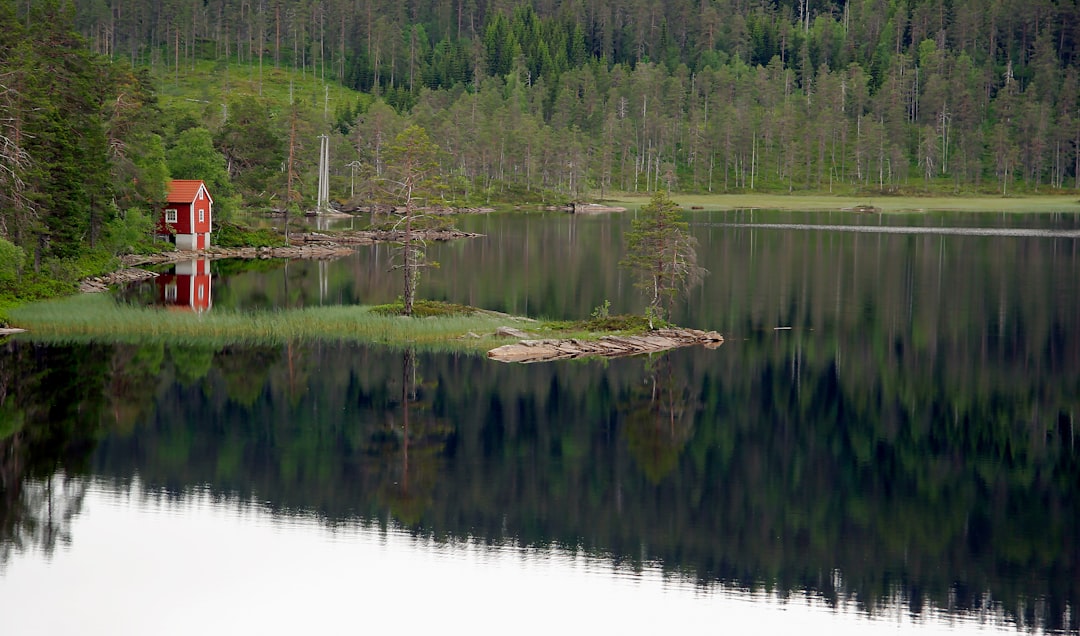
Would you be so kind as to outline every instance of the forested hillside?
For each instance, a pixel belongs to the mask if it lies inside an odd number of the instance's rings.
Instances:
[[[574,1],[220,0],[1,0],[0,16],[0,250],[19,248],[36,270],[95,249],[105,255],[127,249],[144,233],[169,177],[207,179],[223,213],[239,203],[264,207],[308,206],[315,196],[316,136],[330,135],[332,197],[362,199],[384,169],[387,148],[408,124],[420,125],[441,150],[440,171],[454,202],[594,196],[669,188],[684,192],[812,191],[875,194],[924,191],[1006,193],[1080,189],[1080,4],[1075,0],[756,0]],[[23,262],[8,259],[0,274],[2,283]]]
[[[699,191],[871,188],[877,190],[934,188],[1012,192],[1080,187],[1078,51],[1080,7],[1075,0],[638,0],[613,3],[596,0],[456,0],[452,2],[377,0],[79,0],[79,26],[96,51],[142,64],[181,67],[203,56],[304,69],[327,81],[381,94],[392,107],[430,129],[434,140],[452,154],[445,168],[467,178],[569,190],[649,190],[660,186]],[[352,140],[363,150],[373,142],[368,130]]]

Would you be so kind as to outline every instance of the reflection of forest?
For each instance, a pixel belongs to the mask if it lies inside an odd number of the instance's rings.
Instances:
[[[1080,464],[1072,428],[1080,394],[1080,356],[1062,357],[1051,351],[1076,347],[1075,334],[1060,331],[1049,349],[1036,342],[1021,355],[989,356],[982,347],[952,348],[948,355],[922,355],[908,338],[857,333],[840,345],[810,333],[767,331],[719,352],[682,351],[648,362],[636,358],[601,364],[502,366],[469,356],[407,354],[335,344],[213,350],[167,345],[46,347],[9,343],[0,359],[3,498],[0,513],[4,546],[37,541],[28,522],[44,499],[27,495],[57,472],[99,474],[125,482],[137,473],[146,484],[176,492],[207,483],[217,492],[250,496],[280,509],[311,510],[332,520],[393,517],[420,532],[528,544],[562,544],[603,552],[628,563],[651,558],[703,580],[815,590],[829,598],[853,594],[869,607],[902,591],[916,609],[926,598],[939,608],[968,609],[990,600],[1059,628],[1066,604],[1077,605]]]

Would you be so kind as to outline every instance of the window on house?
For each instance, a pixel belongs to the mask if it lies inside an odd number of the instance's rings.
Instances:
[[[176,302],[178,295],[178,290],[176,282],[170,282],[165,287],[165,300],[168,302]]]
[[[166,210],[165,219],[167,223],[177,223],[177,210],[173,209]]]
[[[199,213],[199,222],[201,223],[205,222],[205,210],[200,208]]]

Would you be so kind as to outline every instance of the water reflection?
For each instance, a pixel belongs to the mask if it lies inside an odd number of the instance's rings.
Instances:
[[[162,499],[232,502],[170,508],[178,519],[217,512],[242,518],[253,535],[286,534],[317,552],[358,527],[402,530],[419,547],[448,545],[468,552],[505,546],[554,560],[554,553],[603,558],[589,563],[612,584],[653,576],[711,607],[730,592],[736,605],[818,608],[836,626],[940,627],[939,621],[1077,630],[1080,597],[1080,443],[1074,425],[1080,412],[1080,240],[1040,237],[867,234],[693,224],[712,274],[680,311],[680,323],[717,328],[729,337],[719,351],[682,350],[663,357],[522,367],[490,364],[486,359],[367,348],[326,341],[270,346],[194,345],[182,342],[38,344],[27,338],[0,348],[0,475],[4,476],[1,542],[15,552],[34,542],[22,496],[55,475],[127,485],[136,480],[161,497],[131,500],[126,515],[153,514]],[[611,297],[614,312],[632,309],[638,297],[615,267],[622,222],[612,218],[476,218],[485,240],[436,246],[443,268],[432,272],[429,289],[434,297],[533,315],[580,317]],[[392,300],[399,285],[387,276],[386,252],[359,249],[355,257],[329,263],[215,262],[214,305],[218,309]],[[0,573],[5,590],[31,581],[23,572],[63,558],[68,547],[43,560],[31,549]],[[71,535],[72,551],[112,529],[81,524],[90,505],[53,536]],[[168,527],[143,536],[145,552],[171,553],[185,544]],[[515,581],[533,566],[508,548],[520,568],[503,576]],[[312,577],[302,564],[282,569],[294,577]],[[268,566],[237,563],[257,579]],[[1075,228],[1075,219],[1053,220],[1052,228]],[[414,582],[425,578],[428,562],[411,571]],[[934,218],[883,223],[934,224]],[[115,543],[94,548],[115,557]],[[724,222],[738,214],[702,216]]]
[[[688,379],[673,367],[670,354],[645,357],[642,382],[633,389],[621,409],[625,414],[625,434],[630,452],[651,482],[658,483],[676,468],[680,455],[693,434],[694,417],[702,407],[697,396],[691,393]]]
[[[559,548],[539,548],[471,539],[442,540],[408,530],[384,518],[342,520],[332,524],[310,514],[281,516],[254,502],[218,497],[198,488],[176,495],[147,488],[137,480],[124,484],[88,478],[79,485],[85,493],[81,512],[74,520],[76,540],[48,562],[23,560],[10,564],[9,576],[0,576],[0,598],[5,599],[4,625],[10,633],[147,634],[188,634],[206,630],[272,634],[330,633],[361,624],[364,631],[401,628],[403,619],[412,633],[442,630],[467,616],[470,632],[548,634],[558,630],[604,633],[692,632],[710,626],[725,633],[806,633],[861,634],[911,632],[970,633],[1040,631],[1048,621],[1018,625],[992,600],[976,610],[953,613],[917,608],[901,590],[893,590],[872,616],[848,599],[833,604],[801,593],[715,584],[704,586],[649,564],[633,569],[617,566],[604,556]],[[64,599],[65,611],[44,611],[50,599]]]
[[[154,279],[157,290],[157,303],[167,307],[202,313],[210,310],[212,303],[212,278],[209,259],[193,259],[174,264],[171,272],[160,274]]]
[[[560,365],[504,366],[473,357],[369,349],[336,343],[255,347],[200,348],[168,344],[48,347],[11,344],[0,362],[10,436],[4,439],[5,528],[26,528],[21,486],[56,470],[128,483],[137,477],[155,491],[181,499],[196,488],[219,500],[255,500],[283,520],[301,512],[335,527],[359,518],[401,524],[417,534],[451,542],[466,540],[600,554],[635,572],[656,566],[703,587],[772,589],[781,597],[807,595],[838,608],[853,604],[878,619],[902,600],[914,615],[978,612],[999,606],[1009,620],[1075,629],[1077,554],[1077,450],[1069,419],[1060,419],[1056,383],[1042,379],[1041,408],[1056,429],[1032,436],[1030,402],[1006,397],[1011,385],[987,376],[995,404],[948,402],[935,382],[900,383],[893,389],[868,367],[834,365],[835,355],[808,345],[809,333],[773,332],[714,351],[685,350],[658,357]],[[24,546],[26,533],[8,529],[0,543]],[[1056,380],[1072,387],[1076,374],[1070,371]],[[78,526],[69,531],[74,543],[82,540]]]
[[[20,478],[17,449],[6,448],[10,444],[17,441],[17,437],[0,443],[0,474],[3,478],[0,491],[3,500],[0,506],[0,568],[4,568],[14,556],[26,552],[37,553],[49,559],[55,555],[57,548],[69,547],[73,541],[72,528],[75,518],[82,510],[85,496],[86,481],[60,472],[42,480]]]

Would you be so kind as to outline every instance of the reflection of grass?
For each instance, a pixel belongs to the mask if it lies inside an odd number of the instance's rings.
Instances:
[[[163,341],[209,345],[275,343],[295,341],[342,340],[402,347],[407,346],[430,350],[485,351],[499,344],[491,335],[497,327],[514,323],[516,319],[479,312],[469,315],[429,318],[407,318],[375,314],[369,307],[355,306],[318,307],[290,310],[243,312],[215,310],[202,314],[149,307],[131,307],[118,304],[106,295],[79,295],[55,301],[26,305],[11,312],[13,321],[30,332],[20,337],[39,341],[107,341],[134,342]],[[470,331],[482,337],[466,336]]]
[[[863,205],[871,205],[885,212],[912,212],[953,210],[979,212],[1080,212],[1080,201],[1076,195],[1021,196],[1005,198],[993,196],[874,196],[858,195],[840,196],[818,195],[736,194],[698,195],[673,196],[674,200],[684,208],[695,206],[710,210],[749,208],[789,210],[838,210]],[[631,207],[637,207],[649,201],[646,196],[624,196],[611,201]]]

